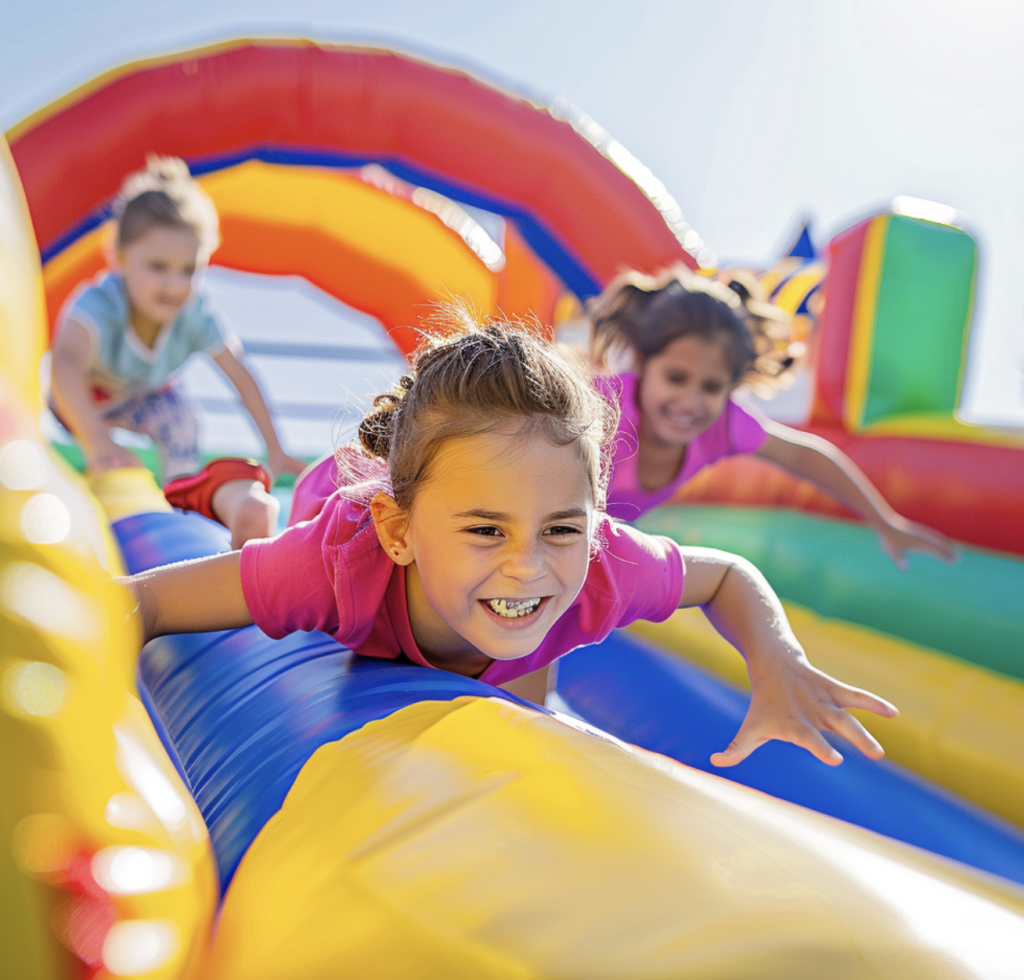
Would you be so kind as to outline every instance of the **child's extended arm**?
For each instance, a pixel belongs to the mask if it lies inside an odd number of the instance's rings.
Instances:
[[[756,454],[814,483],[842,503],[861,514],[877,534],[882,548],[902,570],[907,567],[906,550],[920,550],[950,563],[956,558],[956,550],[950,541],[937,531],[906,519],[896,512],[850,458],[826,440],[776,423],[767,423],[768,436]]]
[[[87,381],[91,342],[87,327],[70,318],[64,321],[57,336],[52,357],[52,397],[57,410],[79,442],[85,455],[87,471],[98,474],[110,469],[142,466],[134,454],[112,441],[107,427],[94,405]]]
[[[241,628],[253,622],[243,596],[240,575],[240,552],[234,551],[205,558],[158,567],[118,581],[132,592],[137,602],[145,642],[157,636],[176,633],[201,632]]]
[[[845,708],[864,709],[888,718],[899,714],[891,704],[865,691],[842,684],[811,666],[791,629],[778,599],[760,572],[744,558],[710,549],[682,548],[687,570],[681,607],[700,605],[716,629],[745,656],[752,685],[751,704],[739,732],[726,750],[710,757],[716,766],[734,766],[767,741],[778,738],[802,746],[823,762],[836,766],[843,758],[819,733],[823,730],[836,732],[873,759],[885,754],[879,744]]]
[[[274,477],[283,472],[298,474],[305,468],[306,463],[285,453],[281,445],[265,402],[257,382],[247,367],[226,347],[212,358],[236,388],[243,403],[259,430],[266,445],[269,466]]]

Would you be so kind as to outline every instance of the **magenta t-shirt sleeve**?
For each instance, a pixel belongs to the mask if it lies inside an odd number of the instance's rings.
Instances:
[[[275,538],[248,541],[242,548],[240,562],[242,591],[249,612],[257,626],[271,638],[279,639],[292,632],[318,630],[333,634],[338,630],[339,622],[337,602],[333,585],[325,566],[322,550],[328,513],[317,519],[292,526]]]
[[[762,421],[730,400],[728,404],[729,420],[729,428],[733,452],[737,454],[752,453],[759,449],[767,437]]]
[[[617,600],[614,627],[622,627],[639,620],[662,622],[677,610],[682,597],[685,569],[679,546],[669,537],[644,533],[629,525],[609,521],[604,530],[608,543],[599,560],[600,572],[594,577],[606,580]]]

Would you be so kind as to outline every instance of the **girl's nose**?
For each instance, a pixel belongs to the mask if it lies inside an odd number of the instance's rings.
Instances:
[[[539,548],[534,544],[525,544],[518,547],[513,546],[509,548],[501,564],[501,572],[507,577],[526,583],[537,581],[546,574],[546,568]]]
[[[682,410],[687,411],[697,411],[701,406],[701,395],[697,388],[693,386],[689,386],[677,392],[674,400],[677,407]]]

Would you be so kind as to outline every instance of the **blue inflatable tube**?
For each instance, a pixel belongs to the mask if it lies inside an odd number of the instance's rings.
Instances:
[[[887,761],[872,761],[841,739],[832,739],[846,760],[838,767],[826,767],[804,750],[787,743],[769,742],[736,767],[718,770],[709,763],[711,753],[724,749],[735,735],[745,715],[750,698],[701,671],[620,632],[599,645],[578,650],[558,662],[558,693],[571,710],[589,723],[625,741],[665,755],[697,769],[712,772],[748,786],[1012,880],[1024,884],[1024,832],[972,804]]]
[[[322,633],[298,633],[277,642],[251,627],[236,631],[163,637],[148,644],[140,657],[137,674],[139,692],[171,756],[193,794],[210,832],[224,890],[249,845],[282,803],[298,773],[317,748],[420,700],[449,700],[466,695],[520,700],[492,686],[459,675],[388,661],[357,657]],[[582,649],[559,661],[558,692],[573,712],[614,736],[693,766],[1024,884],[1024,833],[892,764],[870,761],[844,745],[845,764],[830,769],[793,745],[769,743],[736,768],[714,771],[707,758],[730,742],[746,711],[747,697],[699,671],[624,634],[615,634],[600,645]],[[150,513],[124,519],[113,526],[130,572],[228,550],[228,534],[220,525],[196,515]]]
[[[279,810],[298,773],[316,749],[407,706],[425,700],[451,700],[461,696],[498,697],[524,704],[520,699],[484,683],[444,671],[433,671],[400,662],[358,657],[321,632],[297,633],[282,640],[270,640],[255,625],[242,630],[163,637],[146,644],[138,662],[136,686],[167,750],[194,797],[208,827],[224,893],[244,853],[271,816]],[[159,565],[230,550],[226,529],[196,514],[148,513],[124,519],[113,525],[129,571],[135,573]]]

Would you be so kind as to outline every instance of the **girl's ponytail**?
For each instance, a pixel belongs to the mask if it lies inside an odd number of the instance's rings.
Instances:
[[[396,428],[397,416],[408,392],[413,388],[414,380],[410,375],[403,375],[391,391],[379,395],[374,398],[372,410],[363,418],[358,429],[358,438],[361,445],[368,455],[387,462],[391,454]]]
[[[788,387],[793,381],[795,372],[806,349],[804,344],[793,341],[791,319],[784,311],[761,298],[760,286],[753,276],[741,270],[728,272],[727,286],[740,298],[745,323],[753,343],[754,359],[743,380],[744,384],[767,398],[778,389]]]

